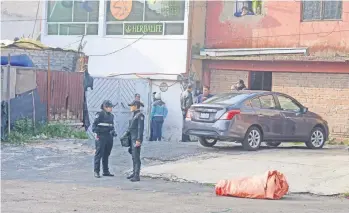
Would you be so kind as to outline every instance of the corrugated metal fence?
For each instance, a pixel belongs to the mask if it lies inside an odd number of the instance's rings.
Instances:
[[[22,95],[32,91],[39,95],[38,99],[45,107],[49,106],[50,121],[56,120],[65,121],[69,120],[81,122],[83,115],[84,93],[84,73],[80,72],[72,72],[50,71],[50,84],[47,84],[47,71],[33,68],[17,67],[11,67],[9,71],[6,66],[1,66],[1,101],[6,101],[9,99],[19,103],[16,99],[23,99]],[[50,90],[51,98],[48,104],[48,92]],[[17,113],[22,113],[17,110]]]
[[[41,71],[36,72],[36,79],[39,94],[42,101],[49,104],[50,108],[50,120],[72,120],[81,121],[83,116],[84,88],[84,73],[80,72],[70,72],[52,71],[50,75],[50,90],[51,94],[50,103],[48,103],[47,86],[47,72]]]
[[[150,112],[150,100],[151,96],[150,92],[151,90],[149,81],[144,79],[121,79],[109,77],[94,77],[94,81],[93,90],[87,91],[87,103],[91,124],[95,117],[96,113],[101,110],[101,105],[104,100],[110,100],[115,105],[113,109],[115,127],[119,135],[123,133],[128,127],[129,120],[133,117],[127,104],[131,103],[134,99],[135,92],[141,94],[141,100],[144,104],[145,107],[142,110],[146,118],[144,136],[146,138],[148,134],[149,127],[148,116]],[[88,131],[89,135],[92,135],[91,125]]]

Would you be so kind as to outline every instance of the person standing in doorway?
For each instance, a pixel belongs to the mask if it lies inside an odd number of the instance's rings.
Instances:
[[[129,151],[132,156],[133,168],[133,173],[129,176],[126,178],[131,180],[131,182],[135,182],[140,181],[140,175],[141,161],[140,157],[141,147],[143,141],[144,121],[144,117],[143,113],[140,112],[140,108],[142,105],[140,101],[135,100],[130,104],[129,104],[131,112],[133,112],[133,117],[130,123],[128,130],[130,134],[131,140],[130,149]]]
[[[136,93],[135,96],[135,101],[139,101],[142,107],[144,107],[144,105],[141,101],[140,99],[140,97],[141,99],[140,94]]]
[[[113,145],[113,137],[117,136],[116,132],[114,128],[114,116],[111,112],[113,106],[110,100],[105,100],[101,106],[101,112],[98,112],[92,126],[92,130],[94,134],[95,140],[95,144],[96,148],[94,160],[94,175],[96,178],[100,178],[100,162],[102,158],[103,172],[103,176],[115,176],[109,172],[108,163],[109,158]]]
[[[184,92],[182,92],[180,100],[181,108],[182,112],[183,120],[184,121],[186,117],[186,115],[189,109],[193,104],[192,87],[192,86],[193,85],[189,84]],[[189,135],[183,134],[182,132],[182,142],[189,142],[190,140]]]
[[[245,85],[243,80],[241,78],[236,84],[236,85],[231,86],[231,90],[233,91],[235,90],[239,91],[242,90],[246,90],[247,88]]]
[[[153,131],[153,140],[157,141],[161,141],[162,137],[162,127],[165,119],[168,113],[168,110],[165,104],[161,99],[161,93],[156,93],[155,96],[155,101],[152,105],[151,116],[152,123],[151,124],[152,127],[151,128]]]
[[[200,94],[197,99],[197,103],[201,103],[208,99],[212,97],[213,95],[210,94],[210,88],[208,86],[204,86],[203,89],[203,94]]]

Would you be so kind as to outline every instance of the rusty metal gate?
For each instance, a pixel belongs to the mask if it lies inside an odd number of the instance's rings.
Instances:
[[[91,125],[88,130],[88,134],[92,139],[92,124],[96,114],[100,109],[103,100],[110,100],[115,106],[113,107],[114,121],[115,128],[119,135],[123,133],[128,127],[128,123],[132,116],[130,109],[127,104],[131,103],[134,99],[135,93],[139,93],[141,97],[141,101],[143,102],[145,107],[141,109],[145,116],[145,123],[144,138],[148,137],[149,122],[150,104],[151,93],[150,82],[145,79],[121,79],[109,77],[94,77],[94,81],[93,90],[87,91],[87,103]]]

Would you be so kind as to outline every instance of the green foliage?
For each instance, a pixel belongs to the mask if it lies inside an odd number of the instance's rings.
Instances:
[[[37,123],[34,128],[33,122],[29,119],[23,119],[15,122],[14,128],[8,136],[8,142],[13,143],[21,143],[40,139],[57,138],[68,138],[85,139],[89,139],[85,131],[75,129],[69,126],[62,124],[58,123],[54,124],[49,124]]]
[[[328,144],[335,145],[349,145],[349,139],[339,139],[331,137],[330,137],[328,141]]]

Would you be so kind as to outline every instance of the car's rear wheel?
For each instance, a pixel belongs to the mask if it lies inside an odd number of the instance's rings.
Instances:
[[[309,140],[306,142],[306,146],[311,149],[321,149],[325,144],[326,136],[325,138],[325,133],[323,129],[319,127],[315,127],[311,132]]]
[[[244,149],[249,151],[253,151],[258,150],[262,142],[262,134],[258,127],[253,126],[249,128],[245,136],[244,140],[242,144]]]
[[[212,147],[217,143],[217,139],[212,139],[203,137],[199,137],[199,142],[202,146],[207,147]]]
[[[277,147],[282,143],[280,142],[266,142],[266,145],[272,147]]]

